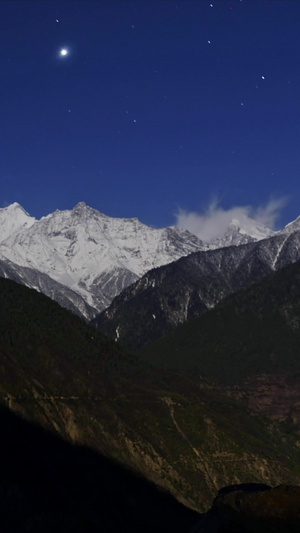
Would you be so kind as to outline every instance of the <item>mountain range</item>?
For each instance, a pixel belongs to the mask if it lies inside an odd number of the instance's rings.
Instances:
[[[0,276],[6,277],[42,292],[73,312],[89,320],[103,332],[131,349],[137,349],[157,339],[187,320],[193,319],[213,307],[225,297],[261,279],[270,273],[298,260],[300,252],[300,217],[276,233],[255,220],[243,226],[237,219],[233,219],[220,239],[205,243],[187,231],[174,227],[155,229],[143,224],[137,219],[123,219],[109,217],[81,202],[71,210],[57,211],[38,220],[30,216],[17,202],[0,210]]]
[[[227,296],[298,260],[300,252],[300,231],[281,231],[275,235],[257,242],[194,253],[175,262],[149,272],[115,298],[111,305],[92,321],[100,330],[131,349],[137,349],[157,339],[186,321],[195,318],[210,309]]]
[[[55,298],[58,293],[62,294],[61,301],[70,300],[73,307],[76,295],[86,303],[86,308],[78,305],[80,312],[87,318],[106,307],[121,290],[135,281],[151,268],[163,265],[204,247],[203,243],[195,236],[186,231],[175,227],[155,229],[143,224],[137,219],[120,219],[107,216],[81,202],[73,210],[57,211],[36,221],[17,203],[0,210],[0,259],[4,262],[8,261],[13,264],[47,276],[47,294],[51,297],[51,290]],[[34,286],[30,281],[30,274],[27,269],[24,281],[27,285],[43,291],[43,286],[40,282]],[[20,278],[24,277],[24,271],[13,268],[20,273]],[[50,277],[53,282],[50,289]],[[66,291],[62,291],[62,286],[66,287]]]
[[[233,220],[221,238],[212,242],[204,242],[187,231],[174,226],[160,229],[156,229],[143,224],[136,218],[128,219],[112,218],[80,202],[71,210],[57,211],[38,220],[28,214],[19,204],[15,203],[5,208],[0,209],[0,247],[1,275],[15,280],[41,291],[61,304],[89,320],[108,307],[114,298],[125,288],[139,279],[150,270],[175,261],[196,251],[205,251],[232,245],[238,245],[263,239],[273,234],[272,230],[255,221],[245,228],[237,220]]]

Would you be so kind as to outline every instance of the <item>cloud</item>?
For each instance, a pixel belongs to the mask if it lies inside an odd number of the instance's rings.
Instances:
[[[250,206],[235,206],[226,210],[220,205],[218,200],[214,199],[206,209],[199,213],[195,212],[190,212],[183,209],[179,208],[177,213],[175,214],[177,226],[188,230],[199,237],[203,241],[210,241],[222,237],[233,219],[237,219],[241,225],[245,230],[250,229],[255,224],[260,224],[274,230],[276,223],[281,214],[282,209],[284,208],[287,202],[287,197],[283,198],[271,198],[266,205],[254,208]]]

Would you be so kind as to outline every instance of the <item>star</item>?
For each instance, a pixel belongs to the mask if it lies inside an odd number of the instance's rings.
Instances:
[[[59,53],[61,57],[62,56],[63,57],[68,55],[68,50],[66,48],[62,48]]]

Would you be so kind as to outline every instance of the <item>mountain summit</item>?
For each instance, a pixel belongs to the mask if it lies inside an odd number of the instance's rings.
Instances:
[[[272,230],[261,223],[257,221],[249,219],[244,223],[234,217],[230,223],[224,233],[222,237],[214,240],[210,243],[210,249],[221,248],[229,246],[237,246],[251,242],[255,242],[269,237],[275,235],[275,231]]]
[[[4,208],[0,208],[0,241],[4,240],[8,237],[23,229],[29,228],[33,225],[36,220],[35,218],[31,216],[16,202]]]
[[[281,231],[283,233],[291,233],[295,231],[299,231],[300,229],[300,216],[293,221],[287,224]]]

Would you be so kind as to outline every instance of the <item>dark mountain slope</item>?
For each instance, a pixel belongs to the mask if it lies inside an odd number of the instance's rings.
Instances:
[[[0,260],[0,277],[10,279],[20,284],[34,289],[44,294],[57,302],[62,306],[83,318],[89,320],[96,315],[97,311],[85,302],[81,296],[66,286],[56,281],[46,274],[32,268],[23,267],[8,260]]]
[[[181,326],[164,338],[142,350],[143,357],[156,363],[176,368],[192,369],[213,380],[235,384],[253,374],[268,374],[300,372],[299,348],[300,344],[300,261],[265,278],[260,282],[223,300],[215,308],[204,315]]]
[[[95,449],[136,471],[174,495],[178,500],[195,509],[204,510],[210,505],[211,499],[221,486],[238,482],[266,482],[271,485],[282,483],[298,483],[300,458],[294,435],[289,436],[276,424],[270,425],[267,419],[247,413],[242,403],[227,397],[204,382],[198,383],[169,371],[149,367],[139,359],[122,350],[79,319],[43,295],[8,280],[0,279],[0,404],[7,405],[14,411],[73,442]]]
[[[295,233],[278,235],[265,240],[236,247],[229,247],[206,252],[199,252],[148,273],[136,283],[121,293],[113,302],[109,308],[91,322],[100,330],[131,349],[137,349],[157,339],[186,321],[197,317],[213,307],[225,297],[261,279],[274,271],[298,260],[300,252],[300,231]]]
[[[164,338],[145,348],[141,353],[143,358],[159,365],[164,364],[168,367],[182,369],[198,380],[200,374],[215,383],[214,391],[222,391],[244,402],[249,412],[262,414],[280,422],[284,431],[299,440],[300,428],[300,360],[299,356],[300,338],[300,261],[271,275],[252,287],[233,295],[219,303],[216,308],[202,316],[181,326]]]

